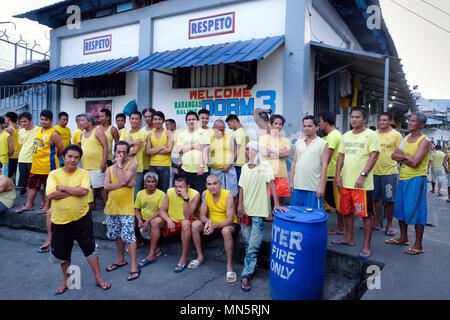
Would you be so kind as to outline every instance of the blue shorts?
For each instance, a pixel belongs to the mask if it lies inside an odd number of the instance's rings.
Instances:
[[[111,240],[115,240],[120,238],[124,243],[128,244],[136,242],[135,231],[134,233],[135,219],[135,215],[107,215],[106,219],[107,233],[107,237]]]
[[[420,225],[426,226],[427,222],[427,202],[426,198],[427,182],[427,177],[417,177],[407,180],[399,180],[394,204],[394,217],[400,221],[413,225],[422,224]],[[411,218],[413,212],[418,202],[419,202],[418,207],[412,219]],[[423,183],[423,187],[421,191],[422,181]]]
[[[2,168],[2,175],[7,176],[8,176],[9,172],[9,168],[8,164],[4,164]]]
[[[310,191],[304,190],[294,189],[291,199],[290,204],[290,206],[303,206],[308,208],[319,209],[323,209],[323,197],[317,198],[316,197],[316,192],[314,191]]]

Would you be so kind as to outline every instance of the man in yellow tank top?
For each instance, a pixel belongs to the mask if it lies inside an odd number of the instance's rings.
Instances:
[[[11,135],[7,131],[3,129],[4,123],[5,125],[5,119],[2,117],[0,117],[0,161],[2,164],[2,174],[6,176],[8,176],[8,171],[9,158],[14,152],[14,148],[13,141]]]
[[[43,110],[40,115],[40,124],[41,128],[36,133],[33,144],[33,153],[32,164],[27,184],[28,186],[27,203],[20,209],[15,211],[18,212],[29,211],[33,210],[33,205],[36,194],[42,185],[46,186],[47,179],[50,172],[59,168],[59,158],[62,154],[63,148],[62,140],[60,134],[52,127],[53,117],[53,113],[48,110]],[[37,212],[44,215],[50,207],[50,201],[47,199],[44,206]]]
[[[165,121],[165,116],[163,112],[159,111],[155,111],[153,114],[153,123],[154,129],[148,136],[146,142],[146,154],[150,156],[149,171],[157,173],[159,178],[158,188],[164,192],[165,192],[169,189],[171,168],[172,163],[171,156],[174,144],[171,131],[163,128],[163,125]]]
[[[112,154],[113,140],[115,145],[119,140],[119,134],[117,128],[111,125],[111,112],[109,109],[103,108],[105,109],[100,110],[99,117],[100,123],[99,128],[105,135],[107,139],[108,146],[107,165],[110,166],[113,164],[112,161]]]
[[[77,129],[75,129],[73,136],[73,144],[75,144],[81,146],[81,135],[83,131],[83,129],[81,126],[80,121],[82,117],[82,114],[80,114],[76,116],[75,120],[77,125]],[[81,167],[81,162],[80,160],[79,166]]]
[[[187,261],[191,240],[191,225],[194,220],[194,215],[197,211],[200,200],[200,194],[189,186],[186,177],[178,176],[174,182],[174,187],[169,189],[166,194],[164,201],[158,213],[159,216],[153,219],[151,223],[150,251],[148,255],[139,267],[144,267],[156,261],[156,252],[159,240],[162,235],[166,237],[181,234],[182,246],[182,253],[178,263],[174,268],[174,272],[178,273],[184,271],[187,265]]]
[[[238,150],[236,142],[233,136],[225,133],[225,124],[223,120],[216,120],[213,125],[214,135],[211,140],[210,149],[211,154],[210,161],[210,173],[215,174],[219,179],[224,189],[229,190],[235,198],[238,196],[238,189],[237,185],[238,181],[234,163],[238,156]]]
[[[153,115],[157,111],[152,108],[146,108],[142,110],[142,115],[146,124],[147,125],[143,127],[139,130],[144,133],[145,137],[145,141],[147,141],[148,136],[151,135],[154,129],[153,119]],[[147,154],[144,149],[143,158],[143,168],[144,166],[143,174],[144,174],[149,170],[150,162],[150,155]]]
[[[443,164],[445,171],[447,175],[448,194],[448,200],[447,198],[446,202],[450,202],[450,149],[447,149],[446,157],[445,158],[443,162]]]
[[[397,191],[394,203],[394,217],[398,219],[400,228],[400,237],[396,239],[385,240],[387,244],[394,244],[409,245],[408,238],[408,225],[415,225],[416,235],[416,239],[414,245],[403,252],[409,254],[416,255],[424,252],[422,244],[424,229],[427,223],[427,202],[426,198],[427,180],[427,170],[431,143],[421,131],[425,126],[427,119],[424,114],[417,112],[410,115],[408,123],[408,130],[411,134],[406,137],[392,155],[392,159],[400,162],[401,166]]]
[[[206,185],[207,189],[203,192],[200,210],[200,220],[197,220],[192,223],[192,237],[197,253],[197,258],[193,260],[189,263],[188,268],[192,269],[196,269],[199,265],[204,263],[204,258],[201,245],[201,232],[206,236],[211,236],[214,232],[216,235],[222,235],[227,258],[227,267],[226,282],[231,283],[236,281],[236,273],[234,272],[232,260],[234,243],[233,238],[233,233],[238,232],[240,228],[235,215],[235,209],[234,198],[230,191],[222,189],[222,185],[218,176],[211,173],[207,179]]]
[[[81,136],[81,147],[83,151],[83,156],[81,160],[82,164],[82,168],[88,170],[90,174],[91,185],[94,193],[94,201],[93,208],[95,211],[95,194],[96,190],[99,190],[102,196],[104,203],[106,203],[108,198],[108,193],[104,189],[105,171],[107,167],[107,154],[108,150],[107,139],[104,133],[95,126],[95,118],[90,114],[84,113],[80,119],[80,123],[84,130]]]
[[[435,151],[431,155],[429,163],[429,166],[431,166],[432,190],[429,192],[434,193],[435,191],[435,186],[437,182],[437,197],[442,196],[441,191],[442,185],[445,181],[445,176],[444,161],[446,154],[442,151],[442,147],[439,145],[435,145]]]
[[[115,158],[114,165],[109,167],[106,172],[104,188],[110,192],[108,200],[104,212],[107,216],[106,222],[107,228],[107,237],[112,240],[116,240],[117,259],[114,263],[107,267],[105,271],[110,272],[126,265],[124,254],[125,244],[127,244],[131,262],[131,270],[127,279],[129,282],[139,278],[140,272],[137,265],[137,249],[136,238],[134,230],[135,217],[134,206],[134,196],[133,191],[136,181],[136,162],[132,159],[127,160],[128,154],[130,150],[130,145],[124,141],[119,141],[115,146]]]
[[[19,121],[22,128],[19,132],[18,144],[19,144],[20,151],[18,159],[19,173],[19,178],[18,185],[20,189],[20,195],[25,194],[27,189],[27,183],[31,168],[32,164],[33,150],[33,144],[35,135],[39,128],[38,126],[34,126],[32,122],[32,114],[28,112],[24,112],[19,115]],[[41,200],[43,207],[45,200],[43,190],[40,190]]]
[[[70,130],[67,126],[69,119],[69,115],[65,112],[63,111],[58,114],[58,118],[59,124],[54,126],[54,127],[59,133],[61,137],[63,145],[64,148],[72,143],[71,142],[72,135]],[[63,160],[61,156],[59,159],[60,165],[62,168],[64,165]]]
[[[123,130],[126,130],[125,125],[126,127],[126,116],[124,113],[120,113],[116,115],[115,119],[119,135],[119,138]]]
[[[18,143],[18,138],[19,134],[18,134],[21,129],[17,124],[18,116],[15,112],[7,112],[5,115],[5,121],[8,126],[6,130],[11,135],[13,143],[14,149],[14,153],[10,156],[9,160],[8,169],[8,177],[11,178],[14,183],[16,182],[16,175],[18,162],[18,158],[20,151],[20,147]]]

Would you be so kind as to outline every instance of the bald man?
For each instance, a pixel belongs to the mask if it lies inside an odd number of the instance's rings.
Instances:
[[[213,125],[214,135],[211,140],[210,149],[211,154],[210,161],[210,173],[217,175],[221,183],[223,189],[229,190],[235,198],[238,196],[237,177],[234,165],[238,155],[238,151],[236,143],[233,136],[225,133],[225,122],[222,120],[216,120]]]

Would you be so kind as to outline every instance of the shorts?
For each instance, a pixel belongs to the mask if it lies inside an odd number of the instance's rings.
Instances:
[[[203,235],[202,236],[206,239],[210,240],[219,238],[223,238],[222,231],[223,228],[218,228],[214,230],[213,233],[207,236]],[[233,235],[233,236],[238,234],[241,228],[241,225],[237,223],[233,223],[231,226],[234,228]]]
[[[88,170],[90,174],[90,180],[92,188],[94,188],[95,189],[104,187],[105,173],[106,172],[101,172],[101,170]]]
[[[369,190],[351,189],[345,188],[341,188],[341,192],[340,207],[339,211],[341,214],[348,215],[354,213],[359,217],[365,218],[373,216],[373,191]]]
[[[431,179],[433,183],[444,183],[445,181],[445,170],[442,168],[432,168],[431,171]]]
[[[231,167],[229,171],[226,173],[221,171],[221,169],[210,168],[210,174],[214,174],[217,175],[222,185],[222,188],[231,192],[234,198],[238,196],[238,182],[235,168]]]
[[[8,177],[10,178],[16,174],[17,170],[18,162],[18,158],[11,158],[9,159],[8,168]]]
[[[420,224],[426,227],[427,221],[427,203],[426,196],[427,184],[426,177],[416,177],[411,179],[398,181],[398,191],[395,198],[394,207],[394,216],[395,218],[408,224],[415,225]],[[411,217],[417,204],[418,206],[413,218]]]
[[[156,173],[158,176],[158,183],[157,188],[166,193],[169,188],[170,183],[171,167],[169,166],[150,166],[148,171]]]
[[[9,172],[9,164],[3,164],[2,169],[2,175],[7,176],[8,176]]]
[[[392,175],[374,175],[374,181],[373,200],[375,201],[394,202],[396,192],[397,188],[398,174]]]
[[[51,228],[52,233],[51,242],[51,249],[53,256],[59,260],[66,261],[70,260],[72,248],[73,248],[74,240],[76,240],[85,257],[90,257],[95,251],[95,240],[94,238],[92,216],[90,210],[87,214],[78,220],[65,224],[60,225],[52,223]]]
[[[177,222],[176,222],[172,220],[174,222],[175,226],[175,230],[171,232],[170,230],[169,232],[168,226],[166,221],[164,221],[164,228],[161,233],[165,237],[181,234],[182,228],[182,221],[184,221],[184,220]],[[191,225],[193,223],[194,219],[187,220],[190,222]]]
[[[290,197],[289,188],[288,182],[286,177],[281,177],[279,178],[275,178],[275,180],[274,181],[277,192],[278,197]],[[270,191],[270,195],[273,196],[272,193],[271,189]]]
[[[334,177],[329,177],[326,184],[325,191],[324,200],[324,205],[326,209],[333,209],[337,210],[339,209],[340,201],[340,188],[336,185]]]
[[[135,220],[135,215],[107,215],[106,220],[107,231],[107,235],[108,239],[112,240],[121,239],[124,243],[129,244],[136,242],[136,238],[134,230]]]
[[[19,177],[18,186],[22,188],[26,188],[27,186],[28,178],[30,174],[31,166],[33,164],[29,163],[20,163],[18,164],[19,168]]]
[[[30,173],[28,179],[27,184],[30,189],[39,189],[41,185],[44,185],[45,188],[48,176],[49,175],[43,175]]]
[[[450,172],[448,173],[447,174],[447,178],[448,182],[447,180],[447,185],[450,189]]]
[[[198,191],[201,196],[206,189],[206,180],[209,174],[209,171],[200,176],[197,175],[197,173],[193,173],[187,172],[182,169],[180,169],[179,175],[187,178],[188,183],[192,189]]]
[[[290,206],[301,206],[309,208],[318,209],[323,209],[323,198],[316,198],[316,192],[314,191],[302,190],[298,189],[294,189],[291,199]]]

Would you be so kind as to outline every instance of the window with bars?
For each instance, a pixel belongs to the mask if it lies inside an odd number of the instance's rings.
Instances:
[[[173,75],[172,88],[190,88],[213,87],[217,87],[241,85],[246,85],[250,88],[257,83],[257,61],[251,61],[247,62],[239,62],[231,64],[205,65],[207,66],[191,67],[177,68],[173,70]]]
[[[126,73],[116,73],[116,74],[85,78],[74,79],[74,83],[73,94],[74,98],[82,98],[105,97],[118,96],[125,95],[126,87]]]

